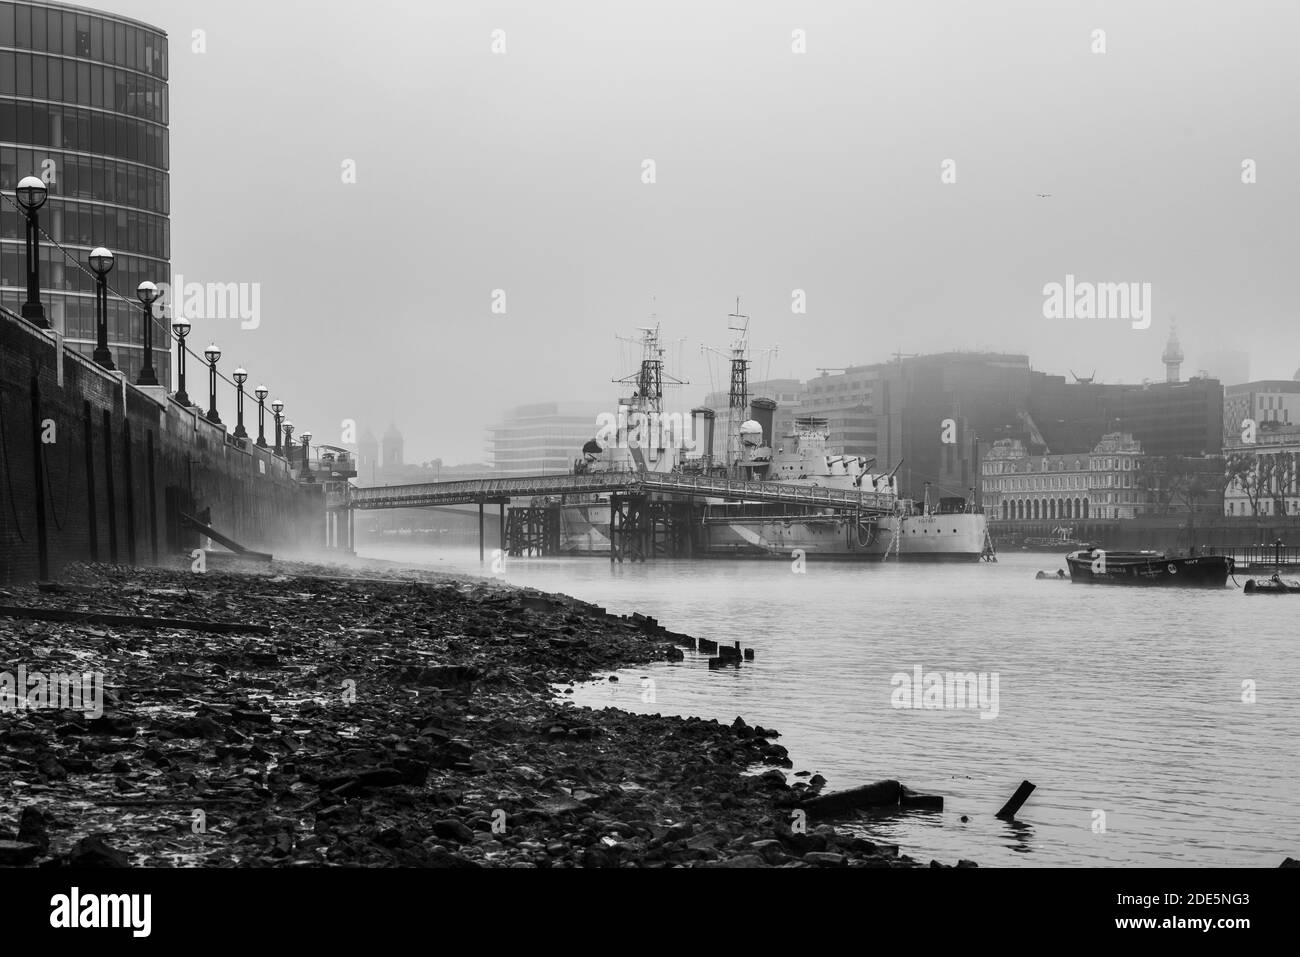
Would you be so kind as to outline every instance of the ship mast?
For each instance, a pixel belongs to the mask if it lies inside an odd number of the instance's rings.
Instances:
[[[729,361],[730,381],[726,427],[727,445],[725,466],[729,468],[741,463],[743,456],[742,426],[749,417],[749,374],[752,363],[749,357],[749,343],[748,339],[750,316],[741,313],[739,297],[737,298],[735,312],[729,315],[729,330],[734,334],[729,350],[724,350],[716,347],[702,346],[701,353],[710,352]],[[773,347],[764,351],[763,355],[774,355],[777,350]]]

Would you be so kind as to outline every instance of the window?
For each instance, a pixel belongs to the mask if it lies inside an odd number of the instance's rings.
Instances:
[[[75,48],[77,56],[87,58],[91,57],[91,46],[90,17],[85,15],[76,15],[76,44]]]
[[[15,20],[14,45],[19,48],[26,49],[31,48],[31,21],[32,7],[18,6],[15,10]]]

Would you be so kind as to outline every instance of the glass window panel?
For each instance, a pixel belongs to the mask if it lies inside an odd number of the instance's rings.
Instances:
[[[77,195],[77,188],[79,169],[79,163],[73,158],[63,156],[61,163],[61,174],[63,181],[63,193],[67,196]]]
[[[17,91],[20,96],[31,96],[31,54],[20,53],[16,55],[17,78]]]
[[[115,63],[115,43],[116,31],[113,23],[105,21],[103,25],[103,52],[104,62],[110,64]]]
[[[63,80],[62,63],[59,59],[51,57],[48,61],[48,83],[49,99],[56,101],[63,101]]]
[[[44,10],[35,7],[32,11],[32,41],[33,49],[40,51],[48,50],[47,37],[47,18]]]
[[[12,102],[0,102],[0,140],[11,142],[17,142],[17,129],[16,104]],[[16,183],[17,179],[7,176],[3,179],[3,183]],[[12,149],[6,149],[4,153],[12,153]]]
[[[138,31],[133,28],[129,28],[126,36],[127,60],[126,64],[128,68],[133,70],[138,68],[137,37]]]
[[[20,102],[17,106],[17,132],[16,141],[20,143],[30,143],[32,138],[33,124],[33,116],[31,104]]]
[[[78,57],[90,58],[90,17],[85,15],[76,15],[76,53]]]
[[[77,83],[78,97],[77,101],[79,105],[85,106],[89,106],[91,97],[90,63],[77,63],[77,70],[78,79]]]
[[[32,8],[28,6],[18,6],[16,10],[15,23],[15,46],[26,49],[31,47],[31,18]]]
[[[140,30],[135,30],[136,50],[136,57],[137,69],[143,71],[147,69],[145,36],[144,32]]]
[[[64,53],[63,42],[62,12],[52,9],[47,11],[47,35],[46,42],[50,51],[56,53]]]
[[[91,128],[92,132],[90,149],[92,152],[106,154],[109,152],[106,141],[104,115],[101,113],[94,113],[91,119]]]
[[[102,61],[103,57],[103,22],[98,18],[93,18],[90,24],[91,52],[92,58],[98,61]]]
[[[32,94],[34,98],[43,100],[48,98],[48,73],[45,57],[33,56],[31,60],[32,64]]]
[[[127,58],[127,33],[125,25],[121,24],[114,24],[114,62],[120,66],[125,66]]]
[[[114,109],[120,112],[125,112],[128,100],[127,93],[127,75],[124,71],[118,70],[114,70]]]
[[[65,60],[62,67],[63,71],[63,80],[64,102],[72,104],[76,103],[76,92],[77,88],[76,77],[76,65],[74,61],[69,60]]]
[[[102,67],[94,65],[90,67],[91,87],[91,105],[101,109],[104,105],[104,94],[103,71]]]
[[[15,9],[13,3],[0,3],[0,45],[12,47],[15,43]]]
[[[16,91],[16,54],[9,51],[0,51],[0,95],[14,95]]]

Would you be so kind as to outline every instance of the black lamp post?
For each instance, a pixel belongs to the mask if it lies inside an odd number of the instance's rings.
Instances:
[[[177,353],[178,367],[178,391],[175,397],[176,401],[187,408],[192,404],[186,390],[186,350],[185,341],[191,329],[191,323],[182,316],[171,325],[178,343]]]
[[[210,373],[210,405],[206,418],[213,424],[222,424],[217,410],[216,403],[217,374],[216,367],[222,353],[219,347],[211,343],[203,353],[209,365]]]
[[[271,405],[275,421],[275,440],[274,451],[276,455],[283,455],[282,442],[282,426],[284,419],[283,415],[285,404],[283,401],[276,399]]]
[[[292,444],[293,435],[295,428],[294,424],[290,421],[285,421],[283,426],[284,438],[284,457],[291,462],[293,445]]]
[[[48,189],[40,177],[28,176],[20,181],[16,190],[17,199],[25,214],[26,220],[27,300],[21,311],[22,317],[39,328],[50,329],[40,298],[39,289],[39,236],[38,211],[45,203],[48,197]]]
[[[258,402],[259,412],[259,432],[256,444],[259,448],[266,448],[267,444],[265,436],[265,401],[269,394],[269,390],[265,385],[261,385],[255,390],[254,394]]]
[[[235,438],[247,439],[247,434],[244,424],[244,399],[245,395],[244,386],[248,378],[248,373],[241,367],[234,372],[233,377],[237,387],[237,424],[234,434]]]
[[[310,450],[310,443],[313,436],[311,432],[303,432],[301,436],[303,451],[303,457],[302,466],[300,472],[300,477],[307,480],[311,480],[311,472],[309,464]]]
[[[105,247],[97,247],[90,254],[89,263],[96,276],[96,300],[95,304],[97,344],[93,354],[94,361],[106,370],[112,371],[116,369],[108,343],[107,316],[107,277],[114,267],[114,254]]]
[[[153,282],[145,281],[138,285],[137,296],[144,308],[143,320],[144,324],[143,344],[144,350],[144,364],[137,379],[137,386],[159,386],[153,364],[152,332],[153,322],[153,304],[161,294]]]

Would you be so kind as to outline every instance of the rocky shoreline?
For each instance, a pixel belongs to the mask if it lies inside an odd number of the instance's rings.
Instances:
[[[896,848],[835,829],[865,803],[934,805],[890,781],[864,789],[862,801],[818,795],[826,782],[801,772],[789,783],[790,762],[774,731],[749,725],[578,708],[556,697],[555,689],[618,667],[682,657],[680,645],[650,619],[618,617],[574,599],[430,572],[278,562],[207,571],[77,566],[52,585],[0,589],[1,673],[102,674],[106,687],[99,716],[11,700],[0,716],[0,866],[812,867],[917,867]]]

